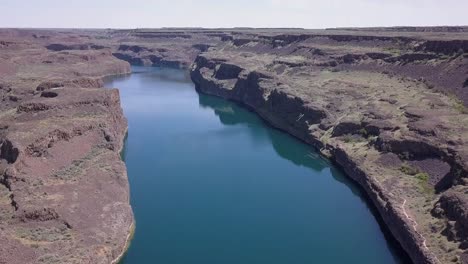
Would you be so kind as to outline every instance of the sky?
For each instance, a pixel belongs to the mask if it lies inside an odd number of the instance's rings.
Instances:
[[[348,27],[391,26],[429,26],[452,25],[468,25],[468,0],[327,0],[323,1],[309,0],[231,0],[227,1],[217,0],[76,0],[0,0],[0,27],[74,28],[148,28],[171,27],[290,27],[313,28]]]

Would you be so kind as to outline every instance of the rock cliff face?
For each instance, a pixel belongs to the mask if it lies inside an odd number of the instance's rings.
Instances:
[[[2,244],[0,251],[0,263],[115,263],[126,247],[128,236],[132,233],[133,216],[129,201],[129,189],[125,166],[119,157],[128,124],[121,109],[118,89],[101,89],[103,76],[130,73],[130,65],[113,57],[110,50],[84,48],[79,45],[73,47],[63,46],[44,46],[29,40],[12,38],[0,50],[0,237]],[[1,39],[8,39],[8,33],[0,32]]]
[[[377,50],[383,45],[390,50],[401,44],[401,39],[347,36],[322,37],[302,35],[288,36],[282,35],[277,37],[243,39],[242,43],[226,43],[199,55],[192,66],[191,75],[198,91],[242,103],[259,114],[272,125],[289,133],[314,146],[341,166],[347,174],[363,187],[392,233],[416,263],[439,263],[462,262],[467,247],[466,204],[468,160],[466,145],[468,137],[468,117],[464,108],[466,98],[462,89],[468,63],[463,53],[467,51],[464,46],[465,41],[450,41],[439,44],[429,41],[414,46],[415,39],[404,39],[408,46],[398,46],[398,53],[389,54]],[[446,72],[450,68],[450,76],[431,76],[439,70]],[[457,83],[440,82],[440,79],[457,78]],[[451,94],[458,93],[459,99]]]
[[[255,111],[272,125],[311,144],[342,167],[365,191],[391,232],[416,263],[468,263],[467,199],[468,187],[468,88],[468,36],[466,27],[412,28],[386,28],[315,30],[285,29],[241,29],[211,30],[205,29],[75,30],[0,30],[0,236],[5,245],[0,250],[0,263],[114,263],[121,255],[131,231],[133,219],[128,200],[128,184],[124,166],[118,154],[126,127],[116,90],[101,90],[103,76],[130,73],[129,64],[188,68],[198,91],[236,101]]]

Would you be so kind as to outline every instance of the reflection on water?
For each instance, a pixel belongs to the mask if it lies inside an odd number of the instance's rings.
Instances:
[[[266,137],[270,140],[277,154],[299,166],[304,166],[319,172],[323,169],[330,167],[330,163],[324,159],[315,151],[305,144],[298,142],[295,138],[291,137],[285,138],[282,132],[272,129],[262,129],[266,124],[255,115],[243,109],[233,103],[226,104],[224,100],[211,96],[203,95],[199,95],[199,103],[201,107],[212,109],[223,125],[234,125],[243,124],[247,126],[254,140],[263,139]],[[259,137],[259,130],[266,132]],[[255,129],[255,127],[259,128],[261,129]]]
[[[135,237],[122,263],[228,263],[272,263],[402,263],[404,257],[388,242],[358,189],[336,168],[307,145],[265,124],[256,115],[229,101],[196,93],[186,73],[178,70],[135,67],[132,76],[113,79],[107,86],[120,88],[123,107],[129,122],[129,134],[124,154],[130,182],[132,207],[137,221]]]

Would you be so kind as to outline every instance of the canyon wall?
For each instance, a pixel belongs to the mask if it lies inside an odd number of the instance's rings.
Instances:
[[[127,128],[127,122],[121,109],[119,91],[115,89],[102,89],[104,76],[130,73],[130,65],[112,56],[110,50],[63,50],[55,45],[53,50],[35,42],[33,37],[11,36],[2,30],[0,34],[0,155],[0,237],[2,244],[0,251],[0,263],[116,263],[126,248],[133,228],[133,214],[129,202],[129,188],[125,165],[119,156]]]
[[[290,29],[190,29],[90,30],[0,30],[0,135],[1,207],[0,236],[7,242],[0,252],[0,262],[27,263],[54,261],[108,263],[121,256],[132,228],[133,218],[128,201],[128,184],[124,165],[117,155],[127,126],[119,105],[118,91],[101,89],[103,76],[130,72],[129,64],[183,68],[188,68],[198,91],[238,102],[256,112],[272,125],[312,145],[343,168],[345,172],[363,188],[393,235],[416,263],[468,263],[467,198],[468,148],[468,41],[467,28],[405,28],[388,28],[312,30]]]
[[[410,256],[414,263],[465,263],[468,238],[466,229],[468,156],[466,146],[468,123],[465,107],[467,100],[464,82],[467,76],[467,41],[430,41],[407,39],[384,37],[283,35],[271,37],[251,37],[239,42],[233,41],[219,46],[199,55],[192,66],[191,75],[198,91],[238,102],[253,110],[272,125],[312,145],[341,166],[347,174],[361,186],[376,207],[391,232]]]

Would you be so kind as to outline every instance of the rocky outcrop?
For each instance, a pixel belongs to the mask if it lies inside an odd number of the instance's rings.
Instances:
[[[88,50],[92,49],[96,50],[105,49],[106,47],[98,45],[92,44],[69,44],[53,43],[55,44],[50,44],[46,46],[47,49],[52,51],[56,51],[75,50]]]
[[[19,154],[19,151],[17,147],[13,146],[13,144],[10,140],[6,139],[0,139],[0,159],[2,159],[6,161],[6,162],[10,164],[16,162],[17,159]]]
[[[191,77],[198,91],[232,100],[241,103],[256,112],[273,126],[285,131],[314,146],[341,166],[349,176],[359,184],[376,207],[391,232],[411,257],[414,263],[439,263],[449,259],[460,259],[462,255],[463,245],[464,213],[467,206],[460,203],[454,208],[447,205],[446,191],[454,186],[460,186],[460,179],[466,177],[465,159],[460,149],[448,149],[441,143],[447,140],[434,133],[423,133],[419,126],[417,130],[410,128],[407,133],[403,128],[406,124],[393,118],[388,112],[388,107],[398,109],[401,99],[378,98],[382,108],[375,106],[349,106],[354,110],[346,109],[348,105],[336,97],[343,93],[347,95],[346,99],[358,104],[362,101],[375,100],[368,97],[368,92],[360,89],[372,89],[364,83],[355,86],[347,84],[336,92],[336,86],[343,82],[343,77],[336,77],[335,86],[322,85],[315,88],[322,80],[316,77],[304,88],[304,75],[295,76],[294,68],[300,67],[313,76],[321,76],[306,64],[294,65],[287,64],[279,74],[271,69],[271,65],[279,65],[278,61],[292,59],[274,58],[273,64],[268,64],[268,59],[256,54],[240,58],[242,53],[235,50],[218,52],[212,51],[199,55],[191,67]],[[448,228],[457,234],[451,236],[424,223],[433,216],[411,209],[415,206],[431,207],[439,195],[428,195],[431,189],[442,193],[440,206],[445,213],[448,209],[452,214],[439,213],[439,226],[446,221],[453,224]],[[336,65],[349,64],[358,65],[368,58],[386,60],[390,56],[370,53],[370,55],[344,55]],[[439,241],[432,239],[433,233],[440,232],[447,239],[459,243],[459,250],[444,252],[437,250]],[[402,55],[393,62],[410,63],[422,60],[435,59],[435,55],[419,54]],[[414,127],[414,122],[428,119],[428,112],[406,109],[407,123]],[[394,154],[392,161],[385,161],[382,169],[391,175],[383,174],[376,170],[374,164],[383,159],[388,153]],[[284,38],[290,43],[308,38]],[[418,196],[428,196],[426,202],[420,204]],[[403,185],[412,184],[415,189],[410,192]],[[235,49],[249,49],[245,47],[234,43]],[[432,137],[432,144],[428,143],[424,137]],[[338,41],[350,41],[339,37]],[[395,133],[401,134],[397,138]]]
[[[460,54],[468,52],[468,40],[451,40],[447,41],[439,40],[432,40],[430,41],[426,41],[421,44],[417,46],[416,50],[422,50],[422,51],[438,53],[442,54],[451,55],[455,54],[460,53]]]
[[[386,190],[381,187],[378,181],[368,176],[352,158],[348,155],[344,149],[334,148],[332,151],[333,159],[343,168],[347,175],[359,184],[366,192],[366,193],[376,207],[390,231],[397,240],[409,254],[414,263],[438,263],[438,259],[424,247],[425,240],[417,231],[412,228],[413,223],[408,218],[403,208],[398,204],[394,203]]]
[[[110,53],[98,45],[91,44],[84,46],[80,44],[54,44],[46,45],[51,51],[45,50],[42,42],[51,38],[35,38],[42,43],[28,43],[28,51],[12,46],[0,50],[0,82],[5,89],[1,89],[0,96],[17,98],[0,103],[0,237],[2,244],[0,251],[0,263],[22,264],[31,263],[116,263],[126,248],[133,229],[133,214],[129,202],[129,189],[125,166],[119,155],[128,126],[122,111],[118,89],[102,89],[104,76],[130,73],[130,65],[113,57]],[[16,66],[2,75],[2,70],[12,64]]]
[[[432,211],[433,214],[438,217],[447,219],[446,224],[444,231],[443,231],[450,240],[460,242],[463,249],[468,249],[468,200],[465,194],[458,192],[452,191],[448,191],[442,195],[436,205]]]
[[[326,115],[325,111],[306,107],[304,101],[280,91],[268,89],[268,87],[255,72],[245,73],[239,78],[231,74],[231,78],[236,78],[235,84],[231,89],[217,79],[218,74],[215,68],[222,69],[222,64],[214,68],[212,63],[207,63],[208,59],[201,55],[194,63],[191,70],[191,75],[197,90],[204,93],[219,96],[242,103],[255,111],[272,125],[320,148],[324,146],[323,142],[309,134],[308,126],[319,123]],[[383,190],[365,174],[353,160],[346,154],[345,150],[338,148],[332,148],[331,153],[335,161],[342,166],[347,174],[361,185],[373,201],[386,222],[399,242],[410,252],[415,263],[437,263],[431,256],[429,252],[424,252],[421,239],[409,229],[410,223],[405,222],[401,211],[397,210],[398,205],[389,203],[389,199]],[[360,129],[360,124],[341,123],[334,128],[334,135],[339,136]],[[264,94],[270,92],[269,96]],[[205,70],[210,69],[214,71]]]
[[[191,76],[198,91],[236,101],[255,111],[269,123],[314,146],[341,166],[351,178],[361,186],[393,235],[416,263],[468,263],[466,243],[466,205],[468,161],[468,122],[467,115],[468,97],[466,67],[467,63],[465,27],[385,28],[314,30],[292,29],[253,29],[243,28],[228,30],[188,29],[160,29],[110,30],[86,33],[24,30],[21,34],[9,29],[0,43],[0,111],[0,174],[0,192],[7,193],[5,201],[0,199],[0,239],[6,241],[0,250],[0,262],[29,263],[46,259],[61,262],[76,258],[83,262],[116,263],[131,233],[131,211],[128,205],[128,188],[123,165],[115,154],[120,148],[125,126],[116,91],[102,92],[102,76],[129,73],[129,65],[121,60],[137,65],[188,68],[192,63]],[[41,227],[34,232],[52,234],[62,240],[49,248],[28,233],[32,225]],[[16,41],[10,36],[29,36],[26,41]],[[5,232],[6,223],[15,231]],[[21,56],[21,50],[28,50],[28,56]],[[94,218],[102,214],[106,220]],[[15,56],[15,64],[8,61]],[[39,249],[30,249],[38,243]]]

